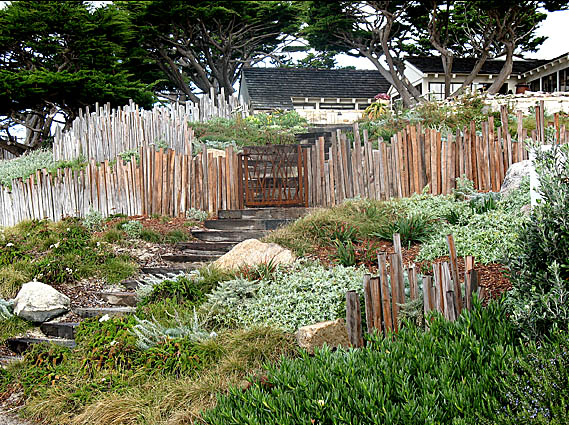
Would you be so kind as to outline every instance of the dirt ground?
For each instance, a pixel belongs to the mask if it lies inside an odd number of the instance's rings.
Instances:
[[[35,425],[30,422],[24,421],[16,417],[11,413],[7,411],[0,408],[0,425]]]
[[[479,279],[479,286],[484,287],[488,296],[496,298],[511,288],[511,284],[507,274],[507,269],[504,265],[496,263],[483,265],[475,262],[474,268],[477,270]],[[415,263],[420,274],[422,270],[428,270],[428,274],[432,274],[432,263],[427,262],[414,262],[420,250],[420,245],[416,244],[408,248],[402,248],[403,262],[405,266]],[[325,264],[330,264],[334,261],[332,256],[335,251],[335,248],[323,249],[313,255]],[[391,242],[383,241],[376,245],[377,250],[389,254],[395,253]],[[377,273],[377,259],[369,258],[364,262],[372,274]],[[465,259],[460,257],[456,260],[458,260],[459,273],[464,277],[465,263]],[[438,263],[449,261],[449,257],[441,257],[433,262]],[[356,245],[356,253],[359,249]]]

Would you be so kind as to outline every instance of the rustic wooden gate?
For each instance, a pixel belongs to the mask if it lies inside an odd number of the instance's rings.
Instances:
[[[239,155],[239,181],[241,186],[239,190],[241,207],[296,206],[308,206],[308,195],[307,152],[299,145],[273,145],[269,146],[263,146],[245,147],[243,153]]]

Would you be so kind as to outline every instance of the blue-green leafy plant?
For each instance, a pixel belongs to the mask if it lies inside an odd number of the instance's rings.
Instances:
[[[121,227],[129,238],[132,239],[136,239],[140,237],[141,232],[143,228],[142,223],[136,220],[129,220],[128,222],[124,223]]]
[[[293,331],[302,326],[326,320],[333,320],[345,315],[345,295],[348,290],[356,290],[361,292],[364,272],[363,268],[338,266],[328,269],[317,263],[296,262],[291,268],[278,268],[270,280],[251,281],[239,278],[221,283],[211,294],[207,295],[208,302],[201,308],[211,313],[212,320],[218,323],[244,326],[269,325],[285,330]]]
[[[198,209],[192,207],[186,211],[186,218],[197,221],[202,222],[208,219],[209,214],[205,211]]]
[[[90,209],[83,219],[82,223],[88,230],[93,231],[99,231],[101,230],[104,219],[102,215],[98,210]]]

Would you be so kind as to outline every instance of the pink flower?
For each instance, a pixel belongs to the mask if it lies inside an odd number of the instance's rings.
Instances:
[[[384,100],[390,100],[390,96],[386,93],[380,93],[373,97],[377,100],[381,99]]]

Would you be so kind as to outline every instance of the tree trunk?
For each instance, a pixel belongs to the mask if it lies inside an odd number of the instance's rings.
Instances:
[[[499,92],[502,86],[511,73],[513,68],[513,63],[514,43],[510,42],[505,43],[506,55],[506,59],[504,64],[498,76],[494,82],[488,90],[488,94],[495,94]]]
[[[9,152],[14,155],[19,156],[20,156],[30,149],[28,149],[28,147],[17,142],[4,139],[0,139],[0,149],[3,149]]]
[[[445,99],[450,97],[451,93],[451,86],[452,72],[453,58],[452,53],[451,55],[442,57],[443,67],[445,74],[445,78],[444,97]]]
[[[471,72],[462,84],[450,97],[454,98],[461,94],[467,86],[468,86],[472,83],[480,71],[482,67],[488,58],[488,52],[484,51],[481,56],[478,60]]]

